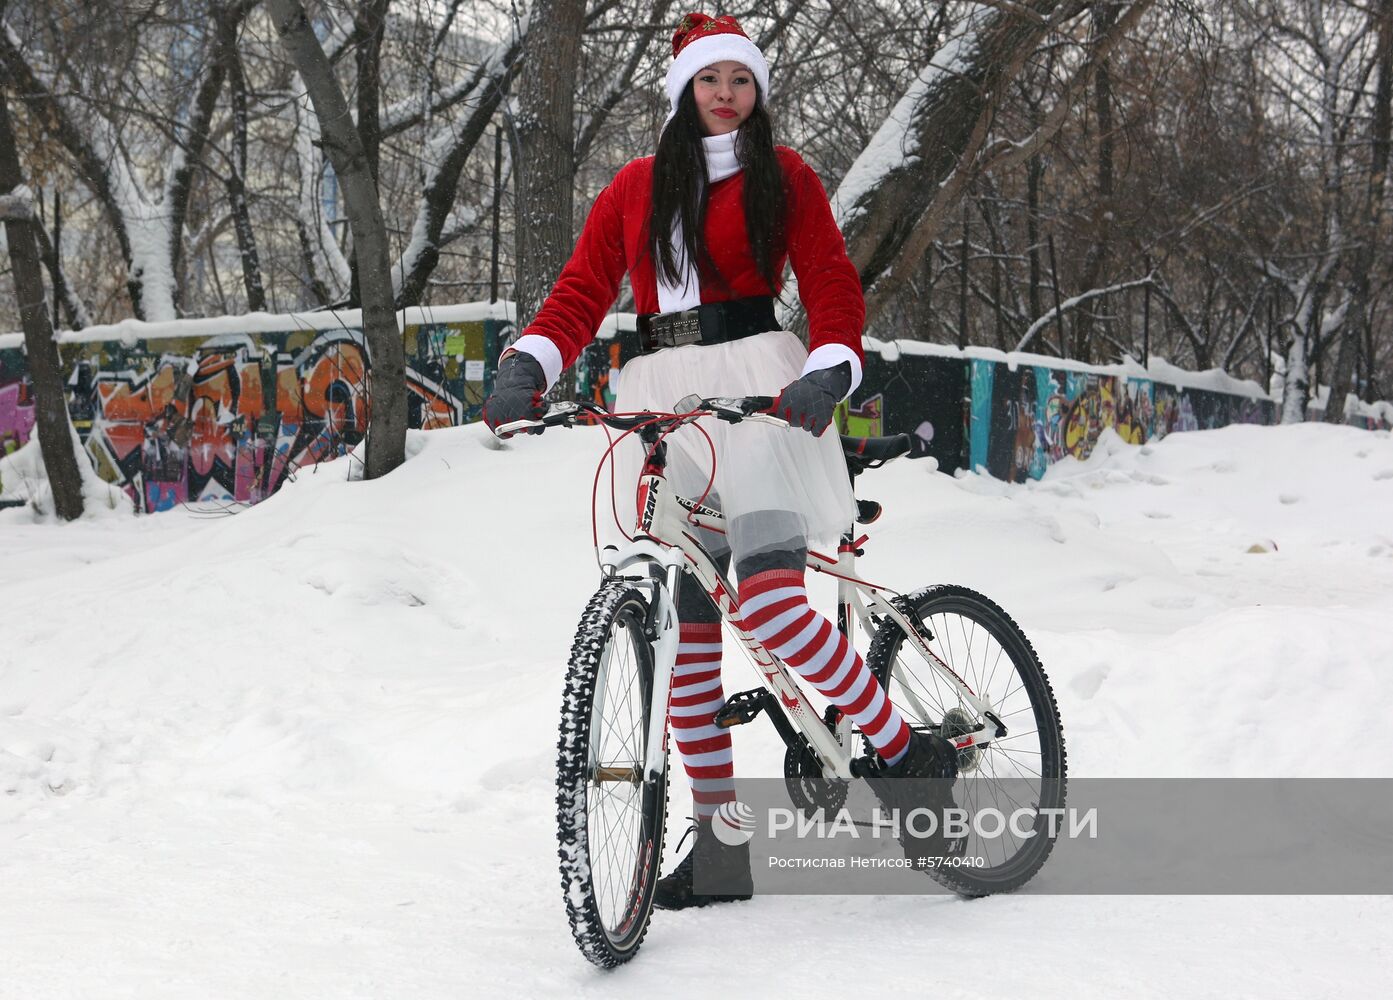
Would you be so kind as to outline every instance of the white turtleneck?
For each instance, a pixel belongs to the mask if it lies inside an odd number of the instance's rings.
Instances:
[[[676,285],[668,283],[661,268],[657,268],[657,291],[660,312],[665,313],[695,308],[701,300],[698,276],[694,264],[686,259],[680,215],[675,217],[672,232],[672,243],[678,268],[683,278]],[[702,137],[709,180],[713,184],[732,176],[741,170],[735,150],[739,129],[720,135]]]

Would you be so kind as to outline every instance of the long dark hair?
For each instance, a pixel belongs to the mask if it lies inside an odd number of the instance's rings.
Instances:
[[[694,97],[693,83],[687,83],[674,116],[662,133],[654,159],[649,227],[649,243],[657,271],[673,285],[681,280],[672,239],[673,219],[680,217],[686,259],[695,263],[699,273],[725,282],[709,253],[704,236],[709,180],[702,141],[704,135]],[[774,269],[783,245],[786,203],[782,171],[774,150],[771,121],[757,83],[756,106],[741,127],[735,150],[744,175],[743,209],[746,227],[757,269],[773,295],[779,275]]]

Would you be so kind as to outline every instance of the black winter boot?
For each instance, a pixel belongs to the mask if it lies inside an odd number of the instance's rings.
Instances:
[[[862,772],[873,792],[887,810],[898,810],[900,818],[899,841],[909,859],[956,857],[963,854],[967,845],[966,836],[950,838],[943,834],[945,810],[956,809],[951,789],[958,772],[957,750],[949,741],[934,733],[912,730],[910,744],[904,756],[894,765],[887,765],[876,754],[864,761]],[[914,823],[906,822],[906,818],[915,809],[929,809],[938,816],[932,833],[922,835],[918,832],[928,825],[927,817],[918,817]]]
[[[711,831],[711,822],[708,818],[696,821],[687,833],[695,832],[693,847],[675,869],[657,882],[654,901],[656,907],[672,910],[704,906],[715,903],[749,900],[753,894],[748,844],[729,846],[719,841]],[[720,894],[698,894],[694,888],[694,868],[701,864],[703,882],[719,878],[721,886],[734,891]]]

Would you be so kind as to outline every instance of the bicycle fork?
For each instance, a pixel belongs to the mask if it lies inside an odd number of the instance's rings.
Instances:
[[[664,773],[667,748],[667,716],[678,647],[680,630],[675,597],[683,568],[683,553],[678,549],[672,548],[664,552],[662,561],[664,586],[652,585],[652,617],[649,627],[654,653],[654,673],[648,725],[645,764],[645,781],[659,781]]]

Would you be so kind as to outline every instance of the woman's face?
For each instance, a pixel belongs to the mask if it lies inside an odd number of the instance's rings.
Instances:
[[[694,97],[703,129],[707,135],[715,136],[736,131],[748,118],[756,105],[756,84],[753,74],[744,64],[733,61],[722,61],[702,69],[693,80]]]

